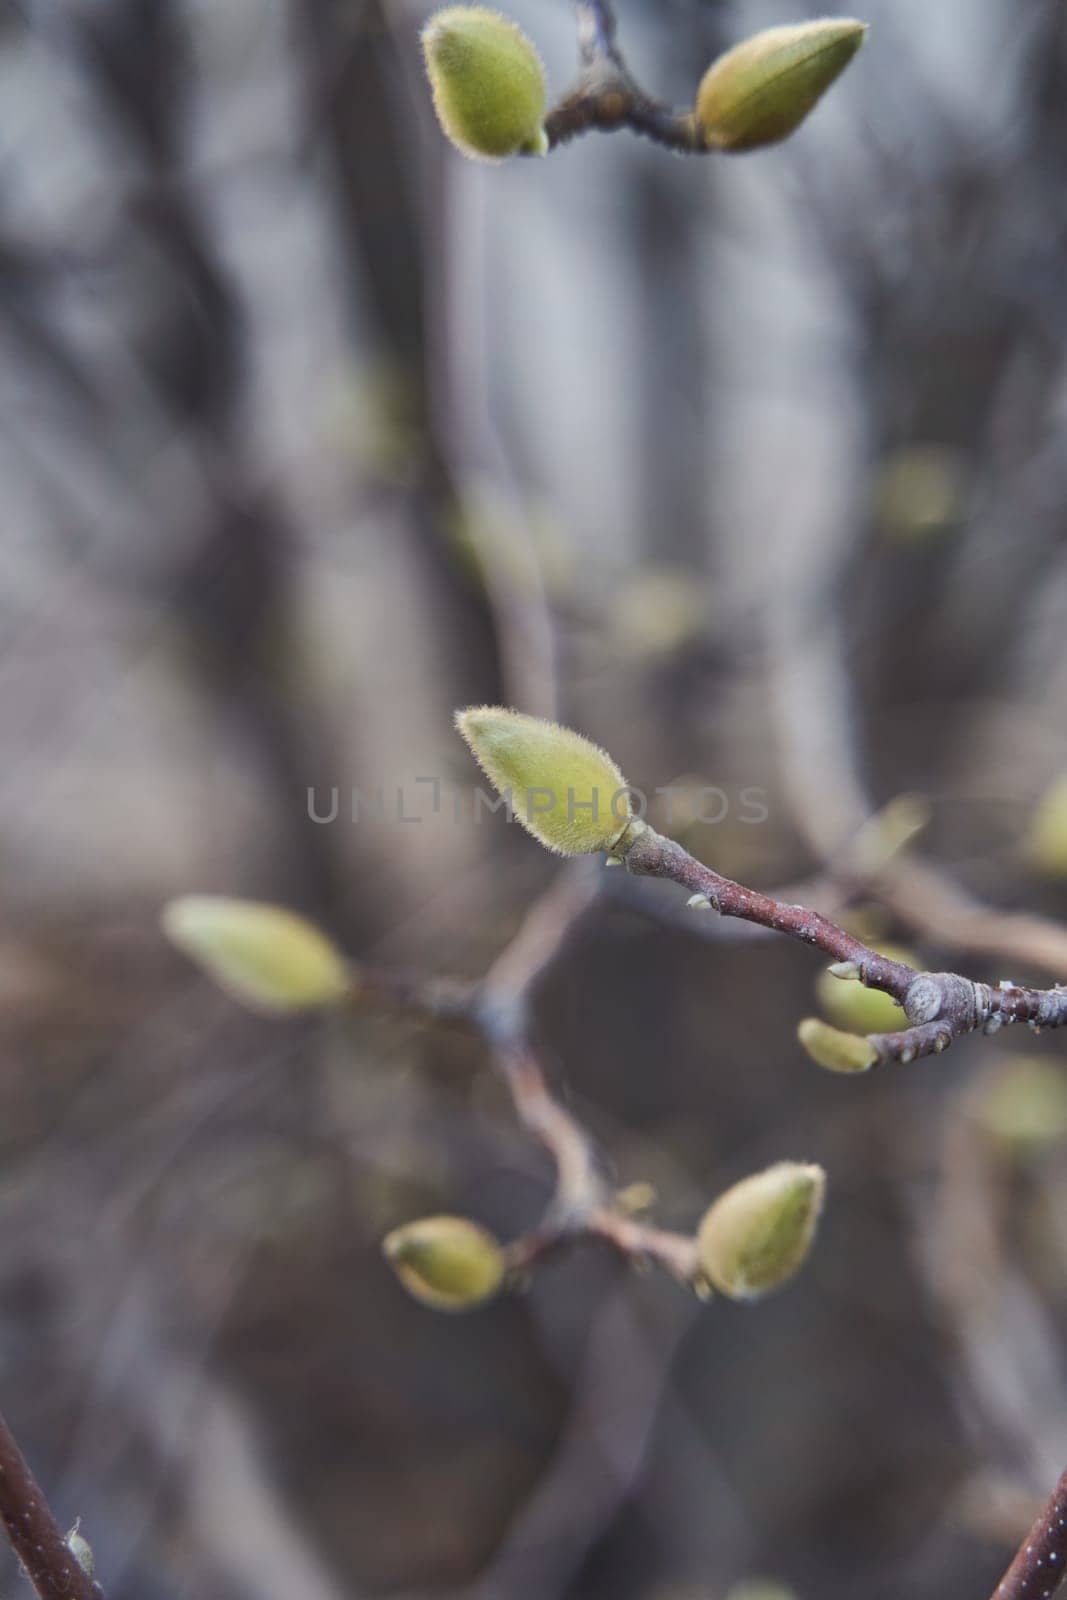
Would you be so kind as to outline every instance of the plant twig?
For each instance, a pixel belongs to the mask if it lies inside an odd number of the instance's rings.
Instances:
[[[100,1600],[101,1590],[84,1570],[69,1548],[49,1506],[4,1418],[0,1414],[0,1515],[13,1548],[40,1600]]]
[[[1026,1022],[1034,1031],[1067,1025],[1067,986],[1036,990],[1005,981],[994,987],[950,973],[920,972],[906,964],[888,959],[822,915],[802,905],[788,904],[727,879],[689,855],[680,845],[647,828],[631,839],[622,859],[633,874],[670,879],[690,890],[698,906],[787,934],[825,952],[841,967],[840,975],[859,978],[864,984],[890,994],[904,1009],[909,1026],[897,1032],[867,1036],[879,1063],[910,1060],[945,1050],[958,1038],[979,1028],[990,1034],[1007,1024]]]
[[[617,43],[615,17],[610,0],[576,0],[580,55],[583,71],[577,84],[549,113],[544,123],[550,149],[592,129],[609,132],[625,127],[673,150],[688,153],[701,153],[707,150],[691,112],[674,110],[646,93],[634,78]]]
[[[599,1161],[594,1141],[577,1118],[554,1093],[534,1042],[531,997],[538,980],[552,966],[586,913],[598,903],[602,876],[590,860],[561,873],[529,910],[518,931],[479,984],[448,978],[428,978],[383,968],[361,968],[351,1002],[402,1013],[432,1023],[460,1022],[479,1034],[487,1046],[492,1066],[508,1091],[520,1125],[550,1154],[556,1170],[555,1191],[542,1219],[532,1230],[511,1242],[507,1251],[509,1269],[518,1275],[579,1238],[595,1238],[636,1262],[656,1261],[679,1280],[703,1289],[694,1239],[637,1220],[618,1204]]]
[[[1022,1542],[1015,1557],[990,1600],[1049,1600],[1059,1592],[1067,1571],[1067,1471],[1065,1471]]]

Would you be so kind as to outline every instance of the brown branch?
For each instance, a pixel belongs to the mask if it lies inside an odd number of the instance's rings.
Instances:
[[[687,153],[706,153],[708,148],[699,134],[692,112],[674,110],[648,95],[631,74],[616,40],[616,22],[610,0],[576,0],[582,74],[577,85],[549,112],[544,125],[550,149],[592,129],[610,132],[626,127],[668,148]]]
[[[1067,1571],[1067,1471],[1065,1471],[1022,1542],[1015,1557],[990,1600],[1049,1600],[1059,1592]]]
[[[49,1506],[4,1418],[0,1415],[0,1515],[13,1548],[40,1600],[100,1600],[100,1589],[84,1570],[69,1548]]]
[[[493,1068],[507,1089],[519,1124],[549,1153],[557,1173],[553,1196],[539,1224],[508,1245],[508,1269],[522,1275],[545,1257],[582,1238],[603,1241],[629,1260],[655,1261],[680,1280],[703,1290],[694,1239],[636,1220],[616,1199],[599,1163],[594,1140],[553,1091],[532,1039],[531,996],[539,978],[551,967],[587,912],[599,901],[602,878],[592,861],[583,861],[561,874],[529,910],[519,929],[479,984],[448,978],[429,978],[384,968],[359,968],[350,1002],[432,1023],[458,1022],[474,1030],[485,1041]]]
[[[880,1064],[892,1060],[908,1061],[947,1049],[954,1040],[977,1029],[993,1034],[1002,1026],[1024,1021],[1035,1031],[1067,1025],[1067,988],[1034,989],[1003,982],[995,988],[951,973],[920,972],[905,963],[889,960],[818,912],[778,900],[728,879],[696,860],[677,843],[648,828],[633,834],[622,856],[629,871],[639,875],[670,879],[691,891],[691,904],[786,934],[831,955],[842,977],[853,977],[894,997],[903,1007],[910,1026],[898,1032],[867,1036]]]

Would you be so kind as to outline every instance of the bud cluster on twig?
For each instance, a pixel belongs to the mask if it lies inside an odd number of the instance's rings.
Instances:
[[[586,131],[628,128],[674,150],[689,153],[747,151],[780,142],[795,131],[860,48],[867,26],[851,18],[828,18],[767,29],[741,42],[711,64],[701,81],[692,108],[678,111],[649,96],[633,77],[617,44],[614,14],[608,0],[577,0],[582,74],[577,85],[549,111],[543,65],[535,46],[512,21],[482,6],[452,6],[433,14],[423,31],[423,48],[437,116],[445,134],[465,155],[494,162],[516,154],[542,154]]]

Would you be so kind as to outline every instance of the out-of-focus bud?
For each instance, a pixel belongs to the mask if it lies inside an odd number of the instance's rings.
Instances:
[[[997,1068],[971,1103],[974,1115],[990,1135],[1012,1152],[1021,1155],[1037,1152],[1067,1138],[1067,1076],[1061,1063],[1039,1058],[1018,1057],[1005,1062]]]
[[[351,996],[359,986],[356,972],[336,947],[318,928],[294,913],[273,905],[219,896],[187,895],[167,904],[161,918],[165,935],[232,997],[255,1010],[274,1015],[332,1006]]]
[[[877,1052],[867,1039],[854,1033],[843,1032],[816,1018],[805,1018],[797,1027],[797,1038],[814,1062],[835,1073],[850,1074],[865,1072],[875,1065],[878,1059]]]
[[[890,996],[882,991],[864,986],[858,979],[858,974],[847,975],[830,968],[820,973],[816,987],[820,1006],[833,1024],[854,1034],[893,1032],[909,1025],[903,1008]],[[887,944],[878,944],[877,951],[888,959],[917,967],[917,960],[909,950]]]
[[[863,877],[877,876],[901,854],[928,827],[931,817],[931,806],[924,796],[914,794],[902,794],[893,798],[860,828],[849,852],[849,867]]]
[[[742,1181],[721,1195],[706,1213],[698,1231],[698,1251],[701,1268],[716,1289],[733,1299],[755,1299],[781,1286],[796,1274],[810,1251],[825,1192],[825,1172],[818,1165],[782,1162]]]
[[[941,535],[958,524],[964,509],[966,484],[961,458],[957,452],[943,446],[915,444],[901,449],[884,462],[875,485],[875,508],[887,533],[894,539],[917,544]]]
[[[852,18],[827,18],[800,24],[770,28],[747,39],[714,62],[699,85],[694,118],[707,146],[727,151],[744,151],[781,141],[792,134],[859,49],[867,30],[866,25]]]
[[[1034,813],[1028,840],[1028,854],[1034,866],[1045,876],[1057,879],[1067,878],[1067,774],[1064,774],[1045,792]]]
[[[744,1581],[730,1590],[727,1600],[797,1600],[795,1591],[773,1580],[754,1579]]]
[[[476,159],[499,160],[521,152],[545,154],[548,147],[543,125],[546,103],[546,86],[542,64],[535,46],[514,23],[492,10],[479,7],[456,6],[437,12],[423,29],[422,42],[437,116],[445,134],[463,153]]]
[[[485,706],[457,712],[456,726],[497,791],[509,798],[514,817],[547,848],[565,856],[614,849],[628,832],[631,837],[644,826],[633,815],[624,777],[609,756],[589,740],[565,727],[500,707]]]
[[[394,1230],[383,1240],[383,1251],[403,1286],[419,1301],[437,1310],[459,1312],[473,1309],[495,1296],[503,1281],[505,1269],[503,1251],[495,1238],[487,1230],[465,1218],[444,1215],[417,1220]]]

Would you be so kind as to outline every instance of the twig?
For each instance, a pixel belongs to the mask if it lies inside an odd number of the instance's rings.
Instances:
[[[920,972],[906,964],[888,959],[822,915],[801,905],[789,904],[725,878],[690,855],[680,845],[647,828],[633,836],[622,858],[634,874],[670,879],[689,889],[697,906],[781,932],[831,955],[841,977],[853,977],[894,997],[903,1007],[910,1026],[897,1032],[867,1036],[879,1062],[906,1061],[945,1050],[956,1039],[979,1028],[990,1034],[1007,1024],[1024,1021],[1034,1030],[1067,1025],[1067,987],[1039,990],[1006,982],[994,987],[950,973]]]
[[[0,1414],[0,1515],[13,1548],[41,1600],[100,1600],[101,1591],[81,1566],[67,1545],[51,1510],[4,1418]]]
[[[1015,1557],[996,1590],[992,1600],[1050,1600],[1060,1589],[1067,1571],[1067,1471],[1065,1471],[1025,1537]]]
[[[634,1262],[657,1262],[681,1281],[703,1290],[694,1239],[637,1220],[618,1204],[599,1162],[594,1142],[581,1123],[554,1094],[532,1037],[531,996],[539,978],[550,968],[586,913],[599,901],[602,878],[592,862],[584,862],[559,875],[528,912],[519,929],[479,984],[448,978],[427,978],[383,968],[361,968],[351,1002],[400,1013],[433,1023],[458,1022],[476,1031],[486,1043],[493,1067],[508,1091],[519,1123],[550,1154],[557,1173],[553,1196],[539,1224],[510,1244],[506,1253],[511,1272],[521,1275],[545,1257],[584,1237],[599,1240]]]
[[[580,55],[583,71],[577,85],[550,111],[544,123],[550,149],[592,129],[609,132],[626,127],[678,152],[703,153],[707,150],[691,112],[674,110],[645,93],[630,71],[616,41],[616,22],[610,0],[576,0]]]

